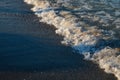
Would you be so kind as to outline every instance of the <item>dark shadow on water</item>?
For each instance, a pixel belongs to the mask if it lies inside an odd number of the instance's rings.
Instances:
[[[15,0],[9,1],[11,0],[5,0],[7,1],[2,0],[1,2],[5,3],[5,6],[4,4],[0,6],[0,12],[2,12],[0,20],[1,23],[0,24],[2,27],[0,27],[0,71],[45,71],[58,69],[77,68],[81,65],[84,64],[79,60],[82,60],[82,56],[73,53],[71,48],[70,47],[61,45],[60,42],[62,38],[62,37],[55,34],[53,26],[45,24],[46,23],[40,23],[38,17],[33,14],[29,14],[30,10],[33,6],[29,6],[22,1],[24,0]]]
[[[0,33],[0,43],[1,41],[0,48],[0,79],[3,80],[25,80],[23,79],[32,80],[40,80],[38,79],[47,80],[70,80],[97,80],[115,80],[117,79],[112,76],[114,75],[109,74],[109,75],[104,73],[103,70],[100,70],[97,65],[93,64],[90,63],[92,62],[84,61],[82,56],[78,54],[72,52],[70,47],[65,46],[61,45],[56,45],[49,43],[51,40],[52,39],[48,40],[29,36],[27,36],[12,34]]]
[[[118,39],[112,39],[106,40],[102,39],[98,41],[97,44],[97,48],[99,48],[99,50],[103,49],[108,46],[109,47],[114,48],[112,49],[116,48],[120,48],[120,40]]]
[[[70,68],[74,68],[79,67],[81,62],[80,62],[82,57],[80,58],[81,57],[77,55],[72,53],[72,49],[70,47],[66,47],[66,46],[50,44],[51,39],[49,40],[43,39],[27,36],[9,34],[5,34],[3,33],[1,34],[0,35],[0,43],[1,41],[0,48],[0,70],[21,70],[19,71],[24,70],[22,71],[29,70],[41,70],[39,71],[46,70],[50,70],[58,68],[63,68],[67,67]]]
[[[93,54],[97,51],[98,52],[105,48],[107,48],[107,47],[115,49],[116,48],[120,48],[120,40],[118,39],[113,39],[107,40],[101,39],[97,41],[96,45],[87,45],[83,44],[79,45],[79,50],[74,51],[77,53],[80,53],[81,51],[81,55],[83,53],[90,52],[90,54]]]

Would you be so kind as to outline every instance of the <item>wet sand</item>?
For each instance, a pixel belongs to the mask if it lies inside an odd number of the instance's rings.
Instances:
[[[78,54],[74,53],[73,53],[71,48],[67,46],[61,45],[60,41],[62,40],[62,37],[54,33],[55,28],[51,25],[48,25],[44,23],[40,23],[38,19],[29,9],[33,6],[29,6],[26,4],[21,0],[1,0],[0,3],[0,80],[116,80],[116,78],[111,74],[107,74],[102,70],[95,64],[91,63],[93,62],[84,61],[82,56]]]

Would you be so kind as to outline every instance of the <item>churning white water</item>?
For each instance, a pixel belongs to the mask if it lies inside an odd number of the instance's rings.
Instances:
[[[64,40],[61,42],[64,44],[72,47],[73,49],[74,50],[85,56],[85,59],[94,61],[94,62],[98,63],[101,68],[105,69],[105,72],[114,74],[118,79],[119,80],[120,80],[120,31],[119,33],[120,27],[120,0],[24,0],[26,3],[34,5],[34,6],[32,9],[35,13],[40,19],[40,22],[44,22],[48,24],[53,25],[56,27],[56,31],[55,32],[60,35],[64,36]]]

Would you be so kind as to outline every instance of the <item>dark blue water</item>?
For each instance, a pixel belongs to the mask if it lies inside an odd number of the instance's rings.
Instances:
[[[42,71],[44,70],[48,70],[64,68],[76,68],[80,66],[82,64],[79,64],[81,59],[79,55],[77,54],[75,54],[73,55],[72,49],[69,47],[61,45],[60,42],[62,38],[54,33],[54,29],[50,26],[47,25],[43,23],[39,23],[38,19],[36,17],[30,10],[22,1],[16,0],[12,0],[12,2],[9,0],[5,0],[0,1],[0,44],[0,70],[4,71],[8,70],[17,71],[33,70],[31,71],[38,70]],[[22,6],[17,4],[21,4],[22,2]]]
[[[15,69],[24,70],[48,70],[57,68],[70,67],[75,67],[79,66],[80,61],[79,63],[80,58],[76,56],[74,57],[70,48],[60,45],[55,45],[48,42],[53,41],[50,39],[44,39],[28,36],[12,34],[2,33],[0,35],[0,65],[0,69],[5,70],[17,70]],[[68,54],[69,53],[71,54]]]
[[[33,6],[29,6],[26,4],[21,0],[0,0],[0,72],[3,71],[3,72],[8,71],[23,71],[27,72],[36,71],[40,72],[43,71],[66,70],[71,69],[80,69],[80,71],[75,70],[78,72],[76,73],[78,73],[86,75],[92,79],[90,80],[96,80],[96,79],[100,80],[103,77],[104,80],[108,79],[112,79],[113,80],[115,78],[111,78],[111,75],[106,74],[95,65],[90,62],[84,61],[82,56],[73,52],[71,48],[67,46],[63,45],[62,46],[60,41],[62,41],[63,37],[60,36],[55,34],[54,32],[55,30],[52,25],[48,25],[44,23],[40,23],[37,17],[32,13],[30,9]],[[5,76],[5,80],[8,80],[9,74],[8,76],[5,72],[4,74],[0,73],[1,76],[1,74],[4,76]],[[13,80],[15,80],[15,76],[11,74],[13,78]],[[67,76],[63,76],[65,77],[69,80],[69,77]],[[14,73],[19,76],[21,75]],[[84,79],[87,80],[88,80],[88,78]],[[74,73],[73,71],[73,73],[71,72],[73,75]],[[0,75],[0,78],[1,79],[2,78]],[[92,73],[92,74],[89,73],[93,72]]]

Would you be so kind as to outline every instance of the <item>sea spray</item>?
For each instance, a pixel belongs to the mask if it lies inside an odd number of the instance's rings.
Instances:
[[[64,36],[64,40],[62,42],[63,44],[71,46],[75,51],[77,51],[85,56],[85,59],[94,61],[94,62],[98,63],[101,68],[105,69],[105,72],[114,74],[118,79],[119,80],[120,80],[120,42],[119,37],[115,37],[117,36],[115,35],[120,33],[116,31],[118,30],[119,32],[120,28],[120,14],[119,16],[120,11],[119,0],[116,2],[112,0],[89,0],[91,1],[85,0],[24,0],[26,3],[34,5],[34,6],[32,9],[35,13],[40,19],[40,22],[44,22],[48,24],[53,25],[57,28],[55,32],[60,35]],[[118,43],[116,43],[114,42],[118,41]]]

